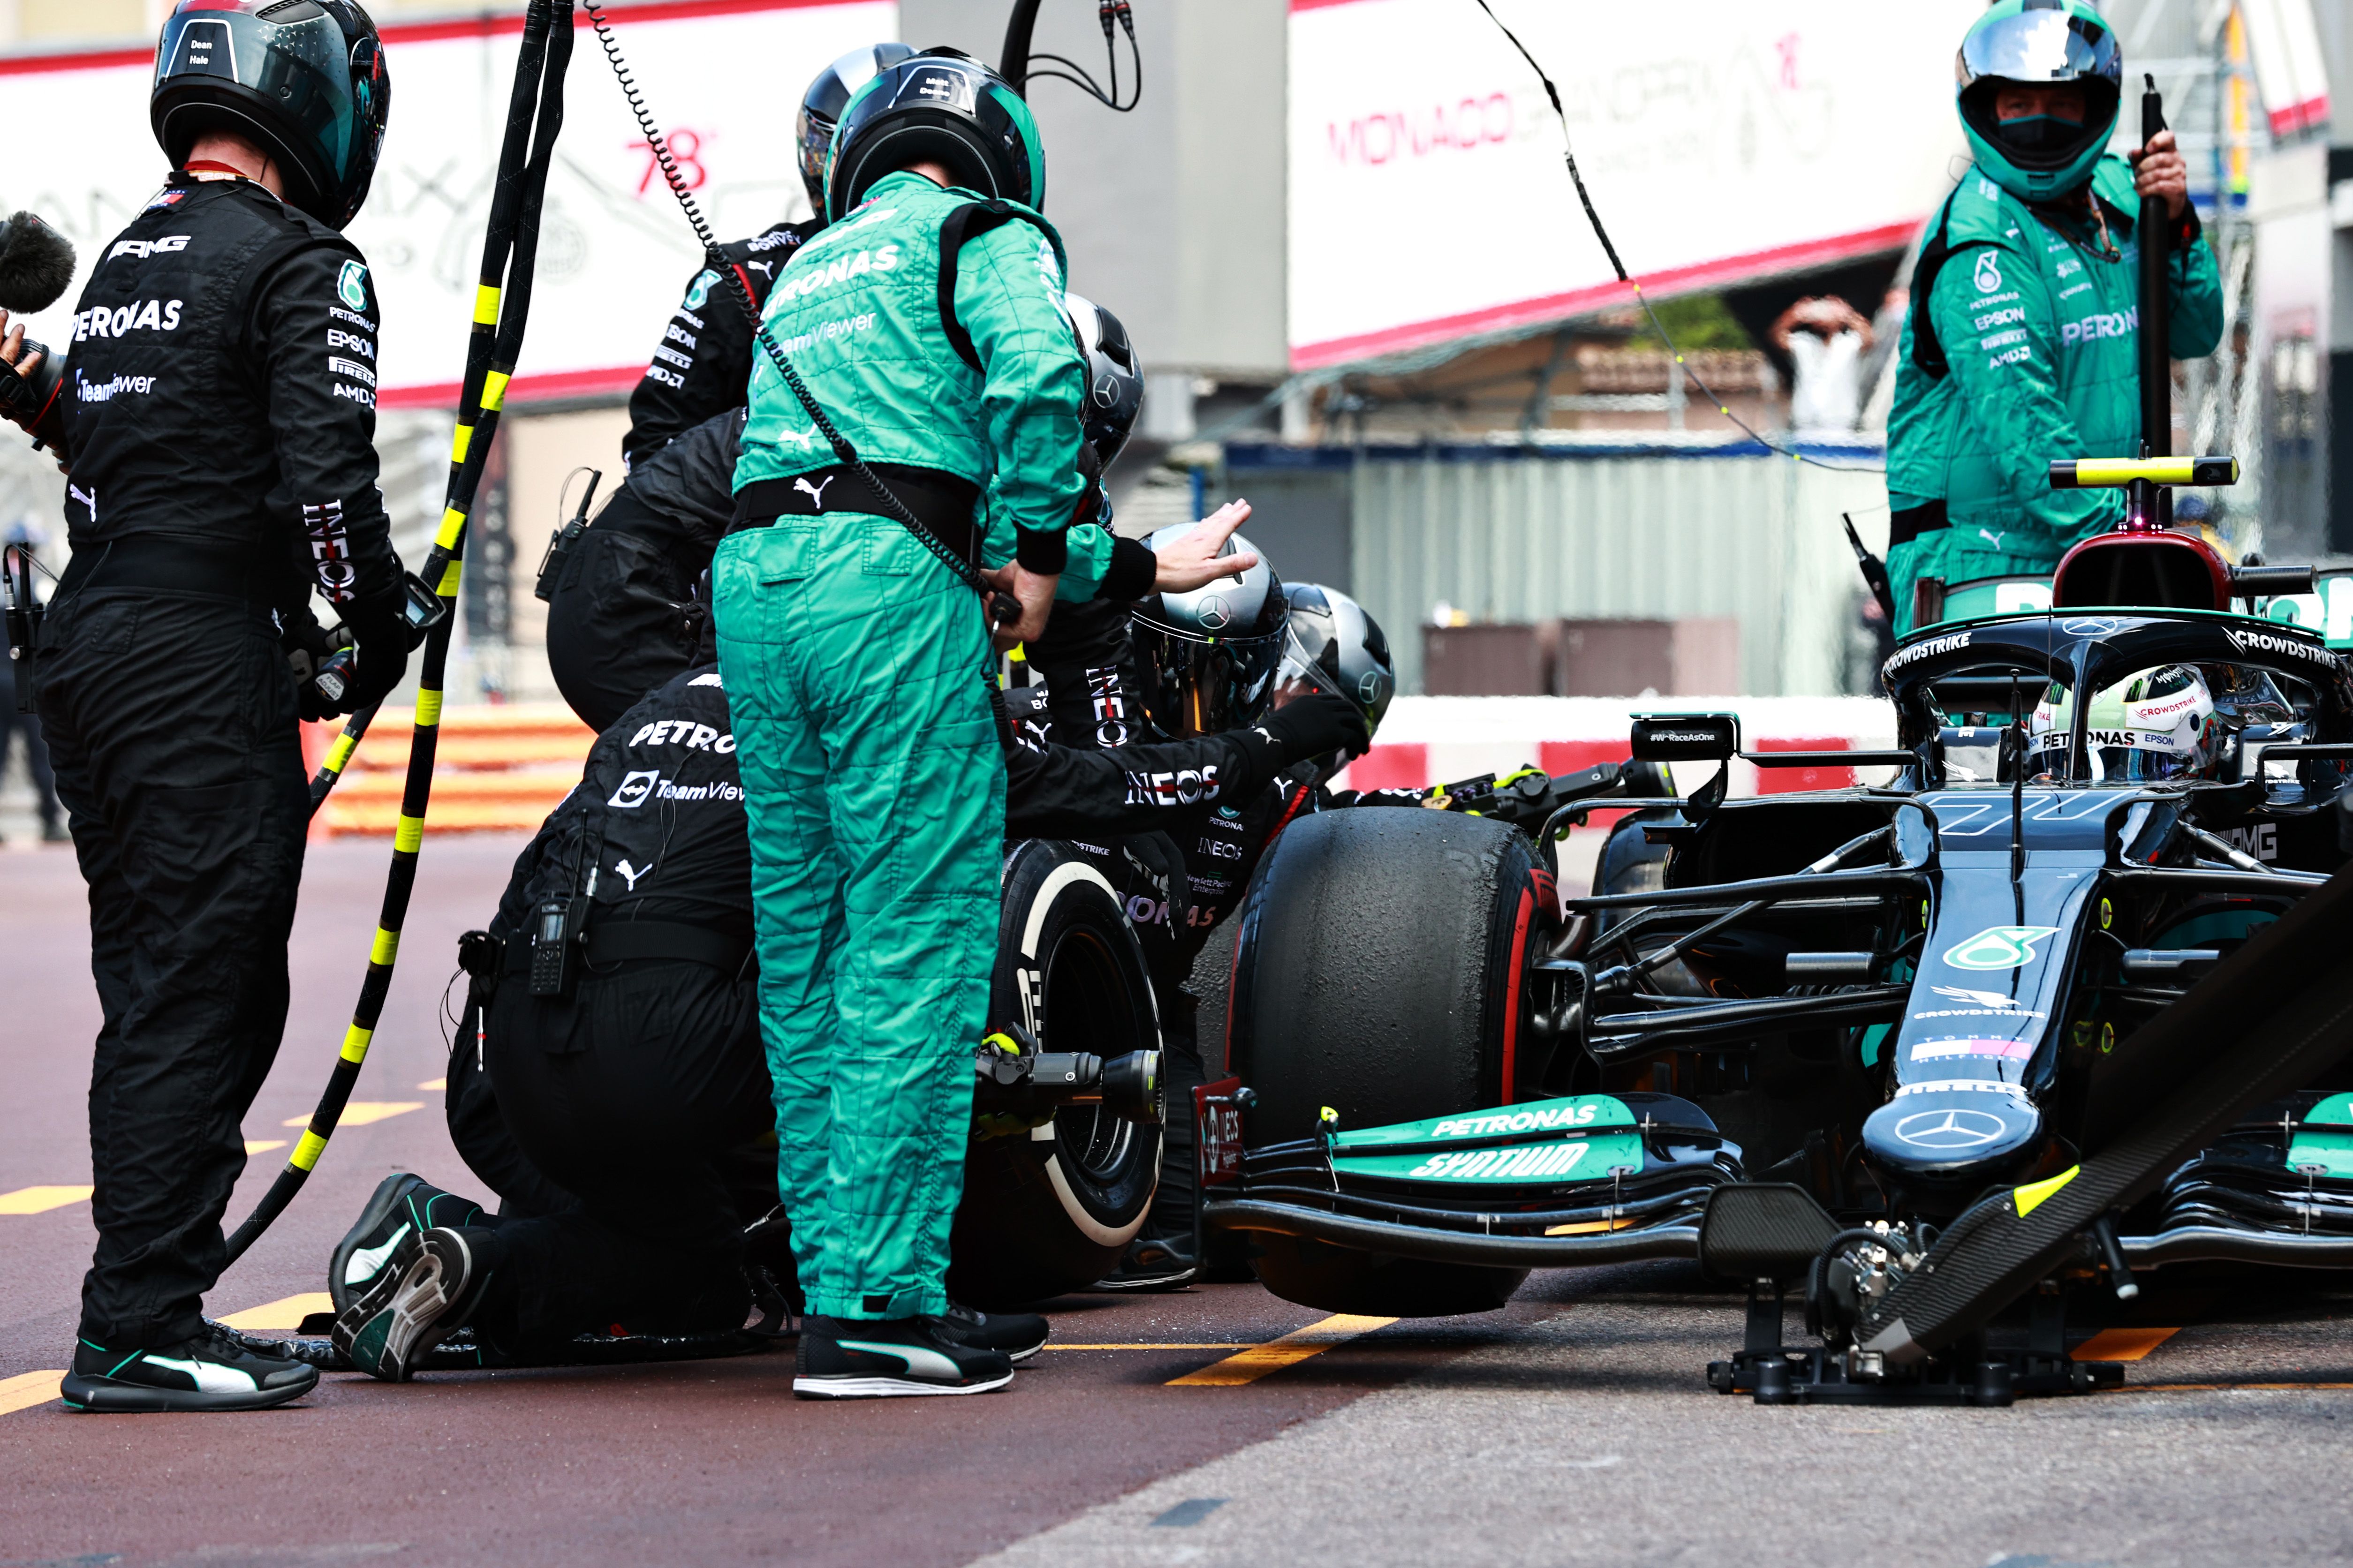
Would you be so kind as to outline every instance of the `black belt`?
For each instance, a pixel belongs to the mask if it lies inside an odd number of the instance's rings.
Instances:
[[[1946,500],[1939,499],[1913,507],[1896,510],[1891,515],[1889,549],[1909,542],[1925,534],[1947,528],[1949,524]]]
[[[618,920],[596,924],[586,933],[586,959],[592,966],[632,960],[699,963],[732,973],[741,970],[752,949],[748,940],[699,926],[670,921]],[[506,940],[502,973],[507,979],[527,976],[531,964],[531,941],[529,933],[519,933]]]
[[[274,582],[253,555],[236,549],[203,545],[163,535],[142,534],[100,542],[85,542],[76,548],[58,583],[59,598],[84,589],[132,589],[190,593],[243,600],[265,610],[280,601],[289,585],[282,576]]]
[[[856,512],[895,519],[888,504],[849,467],[837,465],[797,475],[757,481],[736,491],[734,513],[728,532],[771,526],[781,518]],[[939,470],[889,463],[869,465],[930,537],[962,559],[976,563],[980,532],[974,515],[982,493],[976,483]]]

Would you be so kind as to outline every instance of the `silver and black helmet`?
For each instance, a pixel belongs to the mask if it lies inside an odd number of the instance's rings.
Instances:
[[[1282,584],[1263,557],[1237,577],[1223,577],[1190,593],[1150,595],[1138,603],[1131,616],[1131,635],[1145,720],[1164,739],[1183,740],[1247,726],[1264,715],[1272,698],[1290,613]],[[1157,530],[1145,542],[1156,552],[1200,524],[1182,523]],[[1218,553],[1259,552],[1238,534],[1229,539]]]
[[[1394,664],[1386,637],[1377,622],[1350,595],[1317,584],[1297,583],[1283,587],[1290,608],[1285,650],[1277,682],[1285,690],[1296,686],[1339,696],[1356,707],[1365,718],[1368,733],[1377,731],[1395,693]]]
[[[881,72],[913,57],[916,50],[908,45],[892,40],[852,50],[834,60],[811,81],[800,103],[796,124],[799,170],[815,214],[823,216],[826,161],[839,117],[857,90]]]

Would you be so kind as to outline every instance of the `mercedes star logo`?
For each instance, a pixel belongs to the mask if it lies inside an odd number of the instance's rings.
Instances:
[[[1212,595],[1201,601],[1197,616],[1204,627],[1213,632],[1222,630],[1228,624],[1230,618],[1229,611],[1221,597]]]
[[[2003,1119],[1988,1112],[1966,1109],[1927,1110],[1903,1118],[1894,1130],[1898,1140],[1916,1147],[1939,1151],[1958,1151],[1979,1147],[1997,1142],[2007,1129]]]

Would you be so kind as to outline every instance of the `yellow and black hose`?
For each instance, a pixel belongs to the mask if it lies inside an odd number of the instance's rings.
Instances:
[[[469,520],[522,339],[532,294],[540,211],[563,112],[563,83],[574,40],[572,9],[566,0],[533,0],[527,12],[489,216],[443,519],[420,575],[442,601],[444,613],[423,642],[414,732],[385,891],[360,995],[332,1074],[303,1135],[269,1192],[227,1243],[230,1262],[241,1256],[299,1193],[335,1130],[362,1067],[388,993],[415,879],[434,770],[447,660]],[[313,809],[333,785],[375,714],[373,707],[354,714],[328,753],[311,784]]]

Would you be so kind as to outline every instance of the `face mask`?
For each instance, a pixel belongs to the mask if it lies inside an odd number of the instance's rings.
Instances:
[[[2028,153],[2056,152],[2081,138],[2084,132],[2084,124],[2044,114],[2036,114],[1997,121],[1997,136],[2005,146]]]

